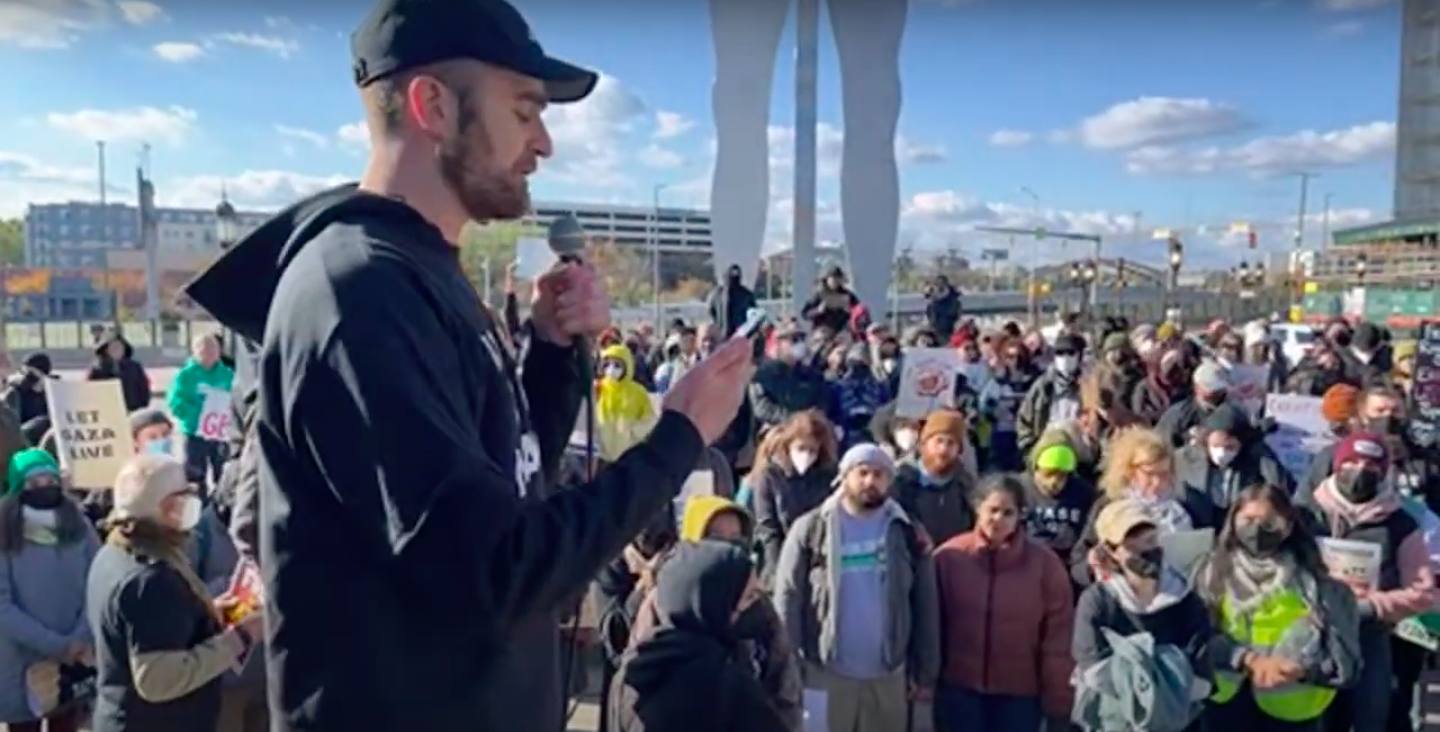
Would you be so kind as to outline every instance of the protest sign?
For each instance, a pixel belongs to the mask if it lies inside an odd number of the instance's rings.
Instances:
[[[1190,576],[1200,561],[1210,552],[1214,542],[1214,530],[1210,528],[1182,530],[1169,532],[1161,532],[1158,537],[1159,543],[1162,548],[1166,563],[1186,577]]]
[[[1268,388],[1270,366],[1266,364],[1235,364],[1230,367],[1230,388],[1228,392],[1229,400],[1244,411],[1253,420],[1257,418],[1265,404]]]
[[[1413,376],[1412,398],[1413,402],[1412,418],[1408,427],[1411,437],[1418,446],[1435,446],[1440,443],[1440,320],[1423,323],[1417,342]]]
[[[210,441],[222,441],[229,438],[230,426],[232,411],[232,397],[230,392],[212,388],[204,393],[200,417],[198,424],[197,436]]]
[[[924,419],[930,412],[943,408],[953,408],[956,376],[961,366],[958,353],[954,349],[944,348],[908,348],[904,352],[899,390],[896,401],[896,417],[908,419]]]
[[[1382,547],[1374,542],[1358,541],[1325,537],[1318,540],[1323,559],[1333,578],[1348,584],[1364,584],[1372,589],[1377,589],[1382,551]]]
[[[1266,397],[1265,408],[1266,416],[1274,421],[1275,429],[1264,438],[1286,469],[1298,480],[1303,480],[1308,475],[1313,457],[1337,440],[1321,413],[1322,398],[1287,394],[1270,394]]]
[[[52,418],[61,467],[68,472],[72,487],[81,490],[103,489],[111,486],[124,463],[136,453],[119,380],[77,381],[46,379],[47,405]]]

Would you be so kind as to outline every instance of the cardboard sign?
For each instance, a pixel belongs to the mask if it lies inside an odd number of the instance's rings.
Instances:
[[[933,411],[943,408],[953,408],[956,378],[961,366],[958,353],[951,348],[906,348],[903,355],[900,383],[896,401],[896,417],[908,419],[923,419]]]
[[[232,397],[229,392],[215,389],[206,392],[198,425],[197,436],[210,441],[222,441],[228,439],[230,431]]]
[[[105,489],[111,486],[123,465],[136,452],[119,380],[87,381],[71,381],[47,379],[45,383],[47,405],[52,418],[61,468],[69,473],[73,489],[81,490]]]

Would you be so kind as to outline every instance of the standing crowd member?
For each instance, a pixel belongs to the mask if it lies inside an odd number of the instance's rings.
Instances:
[[[170,383],[166,404],[179,423],[184,437],[185,465],[190,480],[206,488],[212,480],[218,480],[225,455],[225,443],[219,439],[203,436],[201,420],[205,414],[206,404],[212,393],[230,394],[234,373],[231,368],[220,361],[220,346],[217,338],[211,334],[196,336],[191,345],[191,355]]]

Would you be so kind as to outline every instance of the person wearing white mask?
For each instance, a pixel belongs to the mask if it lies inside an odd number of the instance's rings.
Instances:
[[[1082,361],[1086,348],[1085,340],[1078,335],[1062,334],[1056,338],[1053,350],[1054,355],[1049,368],[1031,386],[1020,405],[1017,415],[1016,436],[1019,450],[1022,455],[1028,455],[1050,423],[1075,419],[1081,412],[1079,387]]]
[[[839,458],[838,445],[832,424],[818,411],[805,411],[794,416],[768,434],[759,449],[749,478],[756,522],[756,540],[760,548],[759,568],[762,581],[768,587],[786,535],[794,521],[823,502],[831,493]]]
[[[91,636],[84,615],[86,575],[99,544],[97,536],[75,502],[66,496],[60,469],[50,454],[34,448],[18,452],[9,462],[7,491],[0,503],[0,552],[4,553],[5,570],[0,572],[0,721],[7,730],[68,732],[79,729],[81,713],[74,705],[53,705],[65,696],[63,687],[55,694],[46,694],[31,681],[47,675],[60,680],[80,676],[76,672],[93,662]]]
[[[1241,492],[1254,485],[1265,484],[1283,488],[1288,494],[1294,491],[1294,480],[1263,445],[1263,436],[1238,406],[1225,404],[1218,407],[1206,417],[1199,427],[1201,436],[1195,443],[1179,450],[1176,461],[1176,479],[1187,489],[1207,496],[1219,512],[1227,511]]]
[[[220,711],[222,675],[239,666],[251,651],[262,629],[262,614],[255,608],[244,609],[240,600],[230,596],[214,597],[194,570],[186,551],[193,531],[201,519],[204,507],[194,487],[187,482],[183,464],[171,457],[143,453],[128,460],[113,485],[115,507],[106,523],[107,537],[92,566],[87,588],[86,609],[90,630],[96,640],[97,697],[92,728],[96,732],[134,732],[163,729],[215,729]]]

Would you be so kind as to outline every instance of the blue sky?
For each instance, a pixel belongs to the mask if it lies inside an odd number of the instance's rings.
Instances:
[[[901,62],[905,98],[897,153],[902,161],[902,247],[979,249],[973,223],[1070,228],[1119,235],[1155,227],[1185,228],[1198,240],[1238,219],[1254,222],[1266,247],[1287,245],[1298,202],[1298,170],[1313,172],[1307,237],[1318,238],[1323,201],[1329,196],[1334,227],[1386,217],[1390,206],[1399,37],[1399,4],[1382,0],[1231,0],[1187,3],[912,0]],[[0,108],[0,214],[21,210],[24,202],[96,197],[94,139],[107,139],[113,196],[126,198],[139,144],[148,142],[162,203],[213,206],[222,182],[242,206],[275,207],[320,185],[357,176],[365,157],[353,134],[361,113],[349,77],[348,34],[369,8],[369,2],[304,4],[80,0],[0,0]],[[607,79],[587,107],[553,112],[560,147],[533,183],[537,199],[649,202],[653,185],[665,183],[667,204],[705,206],[712,153],[710,82],[713,73],[707,6],[703,0],[520,0],[541,41],[555,53],[604,71]],[[820,118],[822,122],[821,237],[839,238],[835,142],[843,132],[835,48],[822,19]],[[790,182],[783,164],[792,116],[791,31],[787,29],[777,64],[772,107],[772,239],[786,238]],[[1150,257],[1156,246],[1132,241],[1137,256]],[[1240,255],[1215,249],[1216,263]]]

